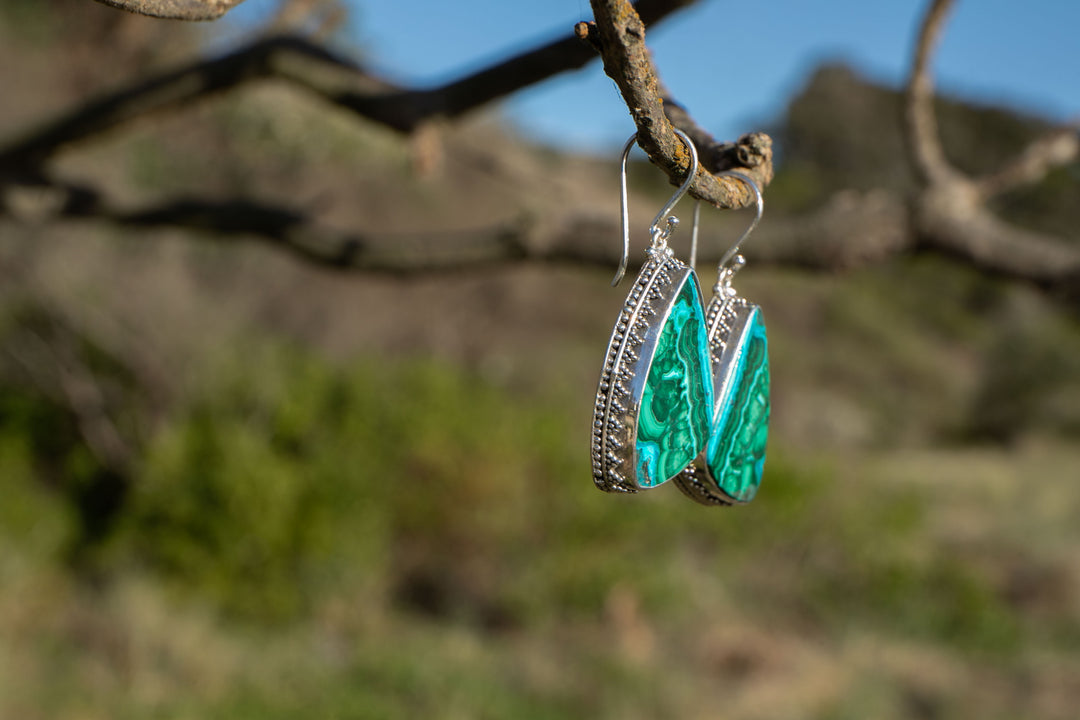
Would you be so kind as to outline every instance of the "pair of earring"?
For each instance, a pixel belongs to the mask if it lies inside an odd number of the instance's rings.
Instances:
[[[719,261],[718,279],[706,309],[695,271],[698,207],[695,211],[690,265],[677,260],[667,241],[679,222],[670,212],[687,192],[699,167],[696,149],[687,134],[676,130],[692,157],[687,179],[652,221],[646,259],[617,320],[609,342],[597,391],[592,434],[593,481],[602,491],[635,492],[672,480],[689,497],[708,506],[748,503],[757,492],[763,470],[769,418],[769,375],[766,332],[760,308],[737,294],[731,280],[746,262],[737,250],[761,218],[764,201],[753,180],[737,172],[722,172],[750,185],[757,200],[757,217]],[[623,254],[612,286],[620,283],[628,263],[629,243],[626,162],[637,136],[633,135],[622,150],[621,175]]]

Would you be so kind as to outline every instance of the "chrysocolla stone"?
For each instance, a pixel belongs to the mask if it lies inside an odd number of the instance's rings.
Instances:
[[[741,502],[747,502],[753,498],[760,484],[765,460],[770,404],[769,398],[770,378],[768,359],[766,330],[759,310],[755,309],[748,321],[749,327],[738,350],[738,358],[728,381],[726,393],[707,446],[708,469],[722,491]]]
[[[673,302],[670,314],[660,333],[642,395],[637,431],[637,483],[643,487],[653,487],[671,479],[695,458],[708,441],[711,410],[713,406],[713,387],[705,317],[696,281],[690,276],[686,281]]]

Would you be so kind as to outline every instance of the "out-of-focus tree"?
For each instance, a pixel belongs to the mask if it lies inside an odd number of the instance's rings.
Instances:
[[[506,227],[475,237],[461,254],[410,252],[408,260],[384,252],[372,253],[371,233],[332,231],[313,222],[306,211],[279,202],[229,201],[213,197],[186,198],[134,211],[117,209],[97,186],[72,183],[50,171],[50,160],[67,145],[85,142],[149,114],[172,112],[205,98],[266,77],[293,84],[355,115],[358,122],[373,122],[424,141],[436,124],[450,122],[482,106],[599,57],[625,99],[645,153],[677,183],[689,161],[673,131],[681,128],[695,140],[703,162],[690,194],[721,208],[746,207],[753,196],[739,181],[713,173],[737,168],[765,188],[773,178],[771,138],[754,132],[734,142],[718,142],[665,90],[648,55],[644,29],[695,0],[592,0],[594,22],[580,22],[567,37],[499,61],[475,73],[431,89],[400,87],[338,54],[311,34],[275,34],[237,48],[226,56],[192,63],[133,80],[128,86],[65,111],[0,147],[1,214],[94,217],[119,225],[189,227],[226,235],[252,234],[288,248],[309,261],[358,270],[403,272],[453,270],[480,264],[534,262],[590,263],[610,260],[583,246],[573,233],[539,238],[534,227]],[[1080,292],[1080,249],[1074,242],[1004,223],[988,208],[997,197],[1040,181],[1054,169],[1076,162],[1080,149],[1076,126],[1051,128],[1013,158],[976,176],[959,171],[946,158],[935,115],[931,57],[954,0],[931,1],[919,32],[902,106],[907,154],[916,182],[905,194],[889,188],[834,195],[809,215],[774,225],[757,241],[756,260],[828,269],[878,263],[901,254],[926,251],[944,253],[988,272],[1029,281],[1075,303]],[[239,2],[232,0],[103,0],[106,4],[158,17],[208,19],[220,16]],[[334,18],[333,4],[303,1],[285,3],[272,26],[277,32],[314,13]],[[445,245],[440,237],[431,237],[432,247]]]

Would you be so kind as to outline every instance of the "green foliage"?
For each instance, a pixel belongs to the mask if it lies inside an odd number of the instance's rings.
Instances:
[[[66,514],[67,509],[59,499],[37,480],[34,453],[30,438],[12,427],[12,420],[6,407],[0,411],[0,495],[3,499],[0,503],[0,558],[10,559],[12,551],[17,550],[19,554],[32,558],[35,563],[47,564],[60,553],[67,543],[71,532],[70,521]],[[11,400],[0,395],[1,405],[8,405]],[[4,571],[0,559],[0,576]]]
[[[262,347],[249,353],[151,445],[132,512],[131,544],[146,562],[205,590],[234,611],[276,617],[297,613],[322,583],[341,573],[362,581],[390,560],[419,566],[417,572],[459,564],[461,558],[482,564],[492,548],[526,550],[535,516],[526,500],[528,484],[543,485],[563,455],[558,449],[535,442],[530,423],[493,390],[432,363],[416,362],[394,367],[363,365],[341,370],[292,347]],[[399,547],[391,558],[391,543]]]
[[[47,46],[54,38],[57,22],[54,15],[35,0],[8,0],[0,6],[0,34],[17,37],[22,41],[41,46]]]
[[[929,500],[919,489],[878,485],[872,494],[860,492],[857,486],[862,480],[857,466],[842,473],[829,465],[801,469],[782,456],[769,462],[768,492],[760,505],[756,503],[723,523],[731,539],[723,544],[754,563],[769,562],[773,572],[801,579],[793,596],[773,597],[758,568],[745,567],[745,603],[763,602],[767,614],[791,613],[791,606],[781,612],[772,602],[791,603],[811,621],[832,629],[873,626],[881,633],[902,638],[924,638],[955,645],[966,650],[1005,652],[1015,650],[1020,636],[1017,617],[1003,602],[992,583],[967,560],[929,550],[924,545]],[[759,530],[766,521],[772,533],[764,536]]]
[[[761,494],[750,506],[723,511],[693,505],[670,487],[628,498],[597,493],[587,479],[586,421],[575,421],[576,409],[501,389],[457,369],[434,361],[332,363],[293,346],[249,339],[241,353],[207,372],[203,388],[152,440],[110,557],[114,573],[143,578],[154,591],[98,608],[104,619],[77,618],[79,633],[111,648],[114,634],[139,636],[138,651],[200,678],[226,672],[225,689],[192,696],[172,692],[160,706],[82,684],[84,654],[63,631],[54,635],[53,681],[71,692],[50,696],[49,706],[58,717],[95,706],[111,716],[285,717],[300,713],[365,717],[643,717],[682,714],[681,698],[700,678],[695,637],[679,640],[677,628],[810,627],[823,638],[867,633],[881,642],[922,643],[972,657],[1010,661],[1032,637],[1069,636],[1069,621],[1023,617],[1003,593],[984,556],[934,546],[930,498],[921,486],[890,484],[859,458],[814,457],[772,446]],[[41,564],[64,535],[64,508],[37,484],[28,436],[11,430],[29,423],[26,408],[0,434],[0,470],[11,485],[0,543],[36,543]],[[223,647],[183,650],[191,608],[204,608]],[[879,692],[845,698],[836,711],[895,706],[896,679],[878,672]],[[635,661],[621,633],[658,633],[677,655]],[[661,666],[682,681],[649,682]],[[179,613],[165,624],[144,618]]]
[[[94,491],[107,472],[81,438],[74,418],[63,408],[34,390],[0,383],[0,480],[7,506],[2,514],[15,532],[12,539],[28,542],[28,549],[34,554],[44,551],[44,557],[62,553],[70,558],[87,550],[103,536],[101,527],[86,512],[86,503],[95,501]]]

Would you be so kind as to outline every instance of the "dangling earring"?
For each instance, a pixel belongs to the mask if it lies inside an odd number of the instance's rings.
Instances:
[[[701,452],[708,440],[713,404],[713,387],[703,301],[694,269],[675,259],[666,241],[679,221],[668,213],[690,188],[698,168],[697,150],[686,133],[676,131],[689,150],[691,161],[687,179],[657,215],[650,227],[651,241],[646,260],[628,296],[609,341],[596,398],[592,436],[592,465],[594,482],[602,491],[633,492],[662,484],[676,475]],[[616,287],[625,272],[629,250],[626,161],[637,135],[624,146],[621,164],[622,229],[624,245],[620,265],[612,285]]]
[[[760,221],[763,211],[763,198],[757,185],[748,177],[740,173],[730,171],[716,174],[736,177],[750,186],[756,196],[757,214],[750,226],[720,260],[718,280],[706,312],[716,401],[709,441],[703,451],[675,480],[677,486],[692,499],[707,505],[744,504],[753,499],[760,485],[765,459],[770,408],[769,393],[770,380],[766,331],[760,307],[737,295],[732,285],[733,276],[745,265],[744,256],[736,254],[743,242]],[[696,252],[696,221],[693,246]]]

